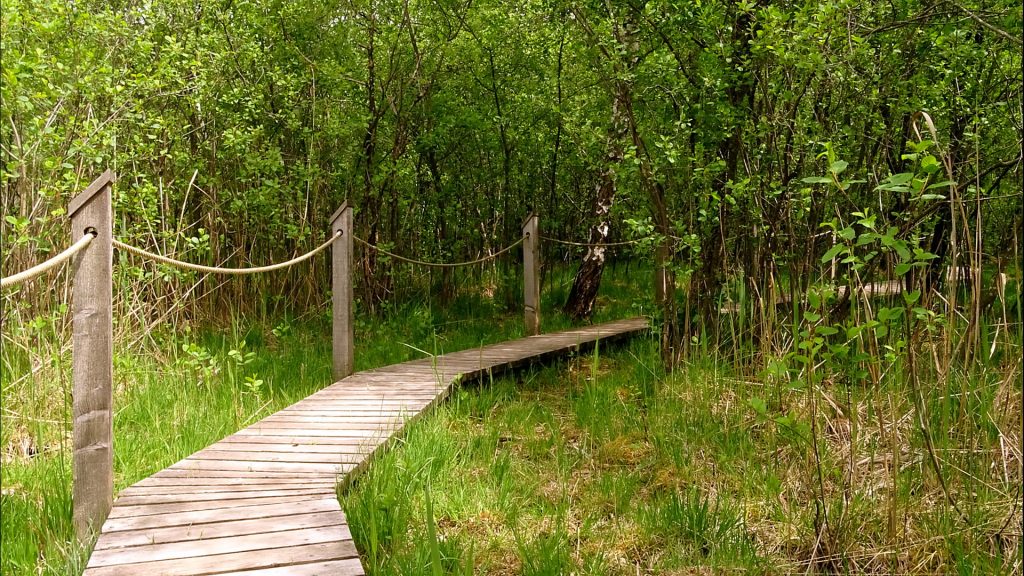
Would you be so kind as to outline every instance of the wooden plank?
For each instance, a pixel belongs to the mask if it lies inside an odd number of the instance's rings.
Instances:
[[[413,381],[421,380],[426,381],[436,381],[436,376],[435,365],[419,366],[421,367],[414,366],[410,367],[404,364],[400,364],[389,367],[361,372],[353,377],[338,382],[332,385],[332,387],[341,387],[349,385],[352,382],[356,382],[360,381],[364,378],[385,377]]]
[[[290,489],[274,489],[239,491],[201,491],[195,490],[188,492],[184,490],[161,494],[143,494],[137,493],[127,494],[121,493],[116,502],[118,507],[185,502],[194,503],[209,501],[220,501],[243,498],[247,499],[289,496],[316,495],[322,496],[336,493],[332,486],[322,486]]]
[[[365,396],[326,394],[311,397],[303,402],[302,406],[311,405],[335,405],[338,409],[350,406],[380,407],[393,409],[408,406],[413,407],[422,405],[431,400],[433,396],[424,396],[413,398],[402,398],[379,396]],[[444,393],[444,391],[439,391],[434,396]]]
[[[336,497],[305,501],[300,507],[293,502],[239,506],[210,510],[204,510],[118,518],[109,518],[103,527],[103,534],[122,531],[192,525],[237,520],[268,518],[293,515],[300,511],[304,513],[331,512],[341,515],[341,510]]]
[[[431,392],[404,392],[400,391],[390,392],[371,392],[345,391],[337,392],[329,391],[315,394],[311,399],[321,400],[362,401],[373,402],[402,400],[421,401],[430,401],[443,391]]]
[[[295,564],[284,567],[223,573],[218,576],[355,576],[364,574],[362,565],[358,558],[323,562],[317,562],[305,564]]]
[[[68,211],[71,219],[71,240],[76,243],[89,229],[97,234],[89,246],[76,257],[72,266],[73,274],[72,310],[73,322],[72,385],[73,442],[72,465],[73,489],[73,522],[78,538],[84,542],[91,538],[91,533],[103,523],[112,505],[114,482],[113,466],[112,391],[113,371],[112,348],[113,329],[112,312],[112,184],[115,178],[112,172],[106,171],[70,203]]]
[[[346,406],[342,404],[324,406],[311,402],[310,403],[299,405],[293,405],[280,412],[282,414],[299,414],[305,417],[308,412],[316,414],[322,414],[326,416],[350,414],[354,416],[387,415],[394,415],[409,414],[411,410],[403,409],[399,406],[395,407],[367,406],[354,405]]]
[[[323,409],[332,410],[360,409],[365,410],[377,407],[386,410],[392,410],[417,412],[424,406],[429,405],[429,400],[387,400],[383,399],[367,400],[358,400],[354,399],[340,400],[321,398],[321,399],[306,401],[302,404],[294,406],[288,410],[300,410],[308,408],[319,410]]]
[[[218,444],[245,443],[272,444],[282,446],[312,445],[323,446],[365,446],[369,447],[376,446],[383,439],[370,437],[319,437],[278,435],[274,436],[263,436],[234,434],[221,440]]]
[[[327,412],[299,411],[276,414],[273,420],[267,419],[260,421],[242,430],[259,427],[265,423],[292,418],[300,418],[319,417],[325,419],[342,419],[354,415],[356,419],[349,421],[353,423],[358,423],[368,417],[379,418],[384,422],[407,419],[418,414],[431,405],[431,402],[427,402],[413,408],[404,406],[402,410],[393,413],[381,414],[370,416],[366,413],[363,413],[361,418],[357,415],[350,414],[342,412]],[[333,421],[331,420],[318,420],[321,421]]]
[[[372,438],[377,437],[384,438],[388,435],[386,431],[378,430],[365,430],[361,429],[357,430],[352,429],[346,430],[330,430],[303,428],[296,429],[292,428],[287,429],[270,427],[260,427],[256,425],[239,431],[235,435],[250,436],[285,436],[332,437],[355,438]]]
[[[346,527],[344,534],[348,534],[344,519],[336,511],[305,514],[299,514],[249,520],[242,520],[163,528],[158,528],[110,533],[98,541],[95,549],[99,550],[175,542],[183,542],[221,537],[273,532],[306,528],[333,526]]]
[[[212,471],[233,471],[287,472],[334,473],[344,473],[352,468],[353,464],[328,464],[306,463],[274,462],[256,462],[217,460],[195,460],[189,459],[175,465],[178,469]]]
[[[381,373],[370,375],[361,373],[352,376],[347,379],[322,389],[317,392],[334,391],[355,391],[388,392],[405,389],[425,391],[429,392],[437,388],[443,388],[447,383],[442,381],[438,381],[436,371],[415,375],[408,375]],[[399,383],[403,387],[395,387]]]
[[[401,382],[422,386],[442,386],[446,383],[437,380],[435,367],[427,369],[418,369],[414,371],[384,371],[372,373],[361,372],[323,388],[323,390],[332,389],[356,389],[364,387],[370,387],[385,388],[388,383]]]
[[[349,377],[323,389],[326,390],[344,390],[348,389],[363,390],[390,390],[389,384],[393,384],[397,382],[408,384],[412,387],[428,388],[444,387],[444,382],[438,383],[436,370],[412,372],[403,371],[368,373],[363,372]]]
[[[189,457],[193,459],[246,461],[255,462],[294,462],[317,463],[348,464],[357,464],[364,458],[365,453],[348,454],[340,453],[283,452],[243,451],[230,451],[206,449]]]
[[[255,553],[251,551],[221,554],[214,556],[106,566],[87,569],[83,576],[137,576],[143,574],[150,576],[201,576],[248,569],[281,567],[327,560],[338,560],[357,557],[357,553],[354,544],[350,541],[343,541],[289,547],[270,552]]]
[[[221,441],[211,446],[209,450],[233,452],[259,452],[276,453],[280,452],[291,453],[322,454],[364,454],[376,445],[359,442],[354,442],[347,444],[314,444],[304,443],[300,444],[288,443],[264,443],[230,442]]]
[[[222,485],[198,485],[187,482],[183,483],[164,485],[134,485],[120,492],[119,499],[131,496],[184,494],[193,494],[198,496],[206,493],[229,492],[258,492],[276,490],[310,490],[315,489],[334,490],[334,485],[330,483],[249,483]]]
[[[265,521],[268,532],[243,535],[212,538],[183,542],[173,542],[100,550],[95,552],[90,559],[89,567],[109,566],[119,564],[142,563],[150,563],[164,560],[181,559],[245,552],[258,551],[262,554],[271,549],[345,541],[352,539],[346,527],[340,525],[298,529],[287,531],[270,531],[273,523]]]
[[[347,380],[320,390],[318,393],[331,391],[336,392],[372,392],[419,391],[429,393],[433,392],[440,388],[446,387],[447,383],[442,381],[438,382],[436,375],[430,376],[407,376],[383,374],[371,376],[366,376],[362,374],[358,374]]]
[[[310,422],[340,424],[353,423],[386,424],[402,420],[404,416],[410,416],[414,413],[389,415],[365,415],[359,416],[355,415],[335,414],[295,414],[287,412],[280,412],[261,421],[261,423],[272,422]]]
[[[328,421],[296,422],[287,419],[281,420],[263,420],[249,429],[290,429],[297,428],[301,429],[318,430],[348,431],[353,430],[367,430],[372,431],[389,430],[403,422],[403,418],[395,418],[386,421],[370,422],[365,422],[346,420],[332,422]]]
[[[258,471],[233,471],[211,470],[201,470],[171,467],[153,475],[158,478],[170,478],[187,479],[195,481],[218,478],[236,480],[244,482],[253,479],[258,479],[262,482],[278,479],[282,479],[286,481],[297,481],[302,478],[320,481],[332,478],[331,474],[303,472],[286,472],[262,470]]]
[[[326,495],[321,492],[315,494],[253,498],[245,497],[243,492],[240,498],[239,493],[231,493],[220,499],[212,500],[139,505],[120,504],[112,509],[109,518],[114,519],[153,515],[161,515],[171,513],[201,511],[255,505],[282,504],[324,499]]]
[[[281,416],[260,421],[260,427],[276,428],[281,427],[305,427],[317,429],[368,429],[389,428],[410,418],[397,416],[388,418],[378,418],[374,420],[352,420],[344,417],[338,418],[311,418],[299,416]]]

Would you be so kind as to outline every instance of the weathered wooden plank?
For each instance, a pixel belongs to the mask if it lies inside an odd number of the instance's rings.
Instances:
[[[378,408],[382,409],[417,412],[430,403],[434,398],[399,399],[369,398],[347,398],[324,397],[316,399],[316,403],[303,404],[303,407],[314,406],[334,410],[344,409],[348,407]],[[434,397],[446,395],[446,393],[440,393]]]
[[[361,446],[372,447],[378,445],[382,438],[366,437],[319,437],[276,435],[272,436],[246,435],[235,434],[224,439],[217,444],[236,443],[246,443],[269,444],[284,446],[310,445],[323,446]]]
[[[359,416],[355,415],[335,414],[296,414],[288,412],[280,412],[261,421],[262,423],[271,422],[311,422],[335,424],[357,423],[372,424],[391,423],[397,420],[399,421],[403,419],[403,414],[389,415],[377,415],[373,416],[367,415]],[[411,416],[414,414],[408,414],[404,416]]]
[[[315,401],[306,401],[302,404],[296,405],[288,410],[301,410],[307,408],[333,410],[345,410],[350,408],[354,410],[378,408],[385,410],[410,411],[417,412],[430,402],[422,399],[412,400],[387,400],[383,399],[369,400],[350,399],[346,400],[339,400],[322,398]]]
[[[440,384],[432,377],[424,377],[417,379],[407,376],[380,375],[372,377],[365,377],[361,374],[350,377],[352,381],[343,381],[341,386],[337,384],[323,389],[313,394],[312,397],[317,397],[327,393],[366,393],[375,394],[404,393],[417,393],[430,394],[435,393],[440,389],[447,388],[447,383]]]
[[[196,459],[234,461],[267,462],[329,463],[336,464],[357,464],[365,457],[365,453],[348,454],[336,453],[245,451],[214,450],[220,446],[219,444],[193,455],[189,458]]]
[[[331,512],[341,515],[340,505],[335,497],[304,501],[300,507],[293,502],[260,504],[217,509],[117,518],[109,518],[103,527],[103,534],[121,531],[192,525],[237,520],[267,518],[293,515],[300,511],[304,513]]]
[[[304,412],[322,412],[326,414],[351,414],[355,416],[364,415],[387,414],[397,414],[408,413],[409,409],[403,409],[401,405],[395,406],[382,406],[379,404],[369,406],[358,404],[350,404],[334,403],[328,404],[313,402],[302,402],[304,403],[294,404],[281,411],[281,413],[288,414],[296,414]]]
[[[121,494],[116,501],[119,508],[129,506],[142,506],[156,504],[187,502],[220,501],[232,499],[246,499],[291,496],[314,495],[322,496],[334,494],[334,487],[326,486],[286,489],[276,489],[237,491],[194,491],[190,493],[179,491],[173,493],[155,494]]]
[[[305,463],[275,462],[252,462],[232,460],[198,460],[188,459],[175,465],[178,469],[212,471],[239,471],[282,472],[338,473],[344,473],[352,468],[352,464],[327,464]]]
[[[165,560],[201,557],[243,552],[259,551],[262,555],[273,549],[336,542],[352,539],[347,528],[341,525],[298,529],[287,531],[272,531],[273,523],[265,520],[267,532],[243,535],[212,538],[183,542],[173,542],[100,550],[95,552],[90,559],[89,567],[111,566],[116,564],[149,563]]]
[[[271,417],[320,417],[335,418],[352,416],[358,418],[391,417],[413,415],[417,412],[406,409],[397,409],[362,407],[356,409],[346,408],[340,409],[322,408],[318,408],[314,405],[310,405],[301,409],[288,409],[277,413]]]
[[[306,514],[299,514],[256,519],[209,523],[184,526],[116,532],[108,534],[98,542],[95,549],[99,550],[175,542],[183,542],[214,538],[300,529],[333,526],[345,528],[344,536],[348,538],[347,526],[335,511]]]
[[[333,430],[343,431],[352,430],[391,430],[395,425],[403,423],[402,417],[389,420],[374,422],[353,421],[349,420],[333,421],[304,421],[297,422],[286,419],[280,420],[263,420],[251,428],[262,430],[271,429],[288,429]]]
[[[126,504],[120,504],[112,509],[108,518],[113,519],[153,515],[159,515],[178,512],[188,512],[220,509],[251,505],[282,504],[325,499],[325,493],[319,492],[312,494],[252,498],[236,493],[225,494],[223,498],[211,500],[138,505]]]
[[[254,553],[251,551],[221,554],[213,556],[116,565],[91,568],[87,569],[83,576],[136,576],[143,574],[150,576],[202,576],[236,570],[280,567],[326,560],[337,560],[356,557],[357,553],[354,544],[350,541],[334,542],[289,547],[269,552]]]
[[[301,564],[295,564],[283,567],[222,573],[218,576],[355,576],[364,574],[362,565],[358,558]]]
[[[397,423],[401,423],[410,419],[414,414],[352,419],[346,416],[322,416],[316,417],[285,415],[281,415],[272,419],[268,419],[260,422],[261,428],[275,428],[290,425],[294,427],[306,427],[316,429],[326,427],[332,427],[342,429],[362,429],[387,428]]]
[[[296,491],[320,489],[325,491],[334,490],[334,484],[325,482],[312,483],[245,483],[222,485],[199,485],[188,482],[179,482],[178,484],[158,485],[135,485],[121,491],[117,502],[129,496],[168,495],[183,494],[187,495],[192,494],[199,496],[206,493],[233,492],[257,492],[277,490],[284,491]]]
[[[273,479],[283,479],[287,481],[297,481],[302,478],[320,481],[333,477],[329,474],[305,472],[285,472],[264,470],[254,471],[234,471],[189,469],[182,467],[177,467],[179,463],[153,475],[157,478],[170,478],[189,479],[197,482],[200,480],[218,478],[245,481],[251,481],[251,479],[258,479],[262,482],[269,481]]]
[[[227,442],[223,441],[209,447],[209,450],[236,452],[259,452],[276,453],[280,452],[291,453],[324,454],[364,454],[376,445],[357,441],[345,444],[271,443]]]
[[[336,390],[325,389],[312,395],[309,399],[315,401],[326,399],[365,400],[370,401],[393,400],[410,400],[431,399],[438,394],[444,392],[448,387],[441,387],[437,388],[430,388],[386,391],[382,390],[356,390],[352,389]],[[402,386],[402,382],[397,382],[394,386]]]
[[[388,435],[387,431],[379,430],[348,429],[346,430],[328,430],[305,428],[285,428],[264,427],[256,425],[239,431],[235,435],[248,436],[286,436],[331,437],[360,438],[371,438],[375,437],[386,438]]]
[[[413,372],[403,371],[362,372],[339,381],[323,389],[377,389],[388,390],[387,384],[395,382],[405,382],[413,386],[430,387],[428,386],[441,387],[446,386],[445,382],[438,383],[436,371],[432,368],[428,370],[422,370]]]

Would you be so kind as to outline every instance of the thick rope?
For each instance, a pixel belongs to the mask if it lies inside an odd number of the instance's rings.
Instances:
[[[475,260],[455,263],[440,263],[423,261],[405,257],[395,254],[377,246],[371,244],[357,236],[353,236],[354,240],[367,247],[397,260],[412,264],[440,268],[452,268],[473,265],[489,261],[511,250],[522,243],[526,237],[523,237],[510,245],[490,255]]]
[[[284,262],[265,266],[249,268],[227,268],[206,266],[180,261],[157,254],[126,244],[115,239],[112,244],[120,249],[162,263],[184,269],[213,274],[241,275],[267,272],[282,269],[304,261],[331,246],[340,233],[340,232],[314,249],[300,256]]]
[[[629,245],[638,243],[642,241],[654,238],[654,236],[649,236],[641,238],[625,241],[609,243],[589,243],[569,241],[546,236],[541,236],[542,240],[548,241],[559,244],[582,247],[611,247]]]
[[[88,246],[95,237],[95,234],[87,233],[83,237],[59,254],[29,269],[17,274],[0,278],[0,288],[5,288],[11,286],[17,285],[40,275],[58,266]]]

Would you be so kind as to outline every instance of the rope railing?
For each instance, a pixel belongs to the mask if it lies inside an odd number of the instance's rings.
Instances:
[[[652,235],[644,237],[625,241],[600,243],[578,242],[565,240],[547,236],[541,236],[541,240],[549,241],[558,244],[581,247],[613,247],[636,244],[643,241],[657,237]]]
[[[372,244],[357,236],[353,236],[354,240],[366,247],[397,260],[411,264],[440,268],[453,268],[466,266],[483,263],[493,259],[509,251],[523,243],[526,237],[521,237],[520,239],[504,248],[487,256],[469,261],[450,263],[445,263],[424,261],[402,256],[391,252],[379,246]]]
[[[248,268],[227,268],[202,265],[181,261],[135,247],[115,239],[112,242],[115,247],[145,258],[176,267],[189,270],[212,274],[241,275],[261,273],[282,269],[305,261],[329,247],[342,234],[338,232],[326,241],[310,251],[302,255],[284,262],[264,266]]]
[[[60,265],[88,246],[97,235],[93,233],[86,233],[79,240],[63,251],[55,256],[22,272],[13,275],[0,278],[0,288],[5,288],[17,285],[39,276]]]

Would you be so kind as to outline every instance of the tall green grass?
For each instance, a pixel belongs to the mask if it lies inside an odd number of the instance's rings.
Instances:
[[[889,453],[890,441],[869,431],[853,432],[841,388],[825,387],[817,427],[821,430],[820,465],[811,457],[809,430],[799,424],[807,394],[790,383],[775,390],[771,407],[752,406],[748,399],[766,394],[767,385],[711,363],[691,365],[669,376],[659,372],[656,340],[644,338],[584,356],[465,387],[427,417],[413,423],[395,449],[382,456],[341,497],[357,542],[371,574],[431,573],[434,544],[438,543],[444,571],[465,571],[469,562],[476,573],[543,574],[802,573],[1021,573],[1020,468],[1005,440],[1019,434],[1019,394],[991,373],[989,382],[961,381],[927,395],[928,410],[937,411],[962,390],[990,390],[991,403],[981,398],[954,401],[957,423],[937,443],[947,481],[969,516],[963,519],[943,502],[906,389],[853,390],[853,400],[865,421],[878,418],[891,422],[897,453]],[[826,506],[819,514],[814,501],[823,492]],[[962,410],[976,414],[964,420]]]

